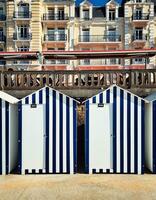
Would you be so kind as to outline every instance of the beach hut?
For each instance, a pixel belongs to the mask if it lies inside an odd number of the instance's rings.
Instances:
[[[145,106],[145,123],[146,121],[145,128],[145,165],[151,172],[156,173],[156,92],[153,93],[144,99],[150,102]]]
[[[19,100],[15,98],[8,94],[1,91],[0,92],[0,174],[4,175],[7,174],[8,174],[17,167],[18,161],[18,151],[17,153],[18,147],[18,108],[16,104],[18,101]]]
[[[19,173],[25,174],[30,173],[55,173],[75,173],[77,165],[76,152],[77,123],[77,112],[76,110],[78,102],[72,98],[63,94],[60,92],[48,87],[45,87],[22,99],[18,104],[19,128],[18,126],[19,133],[18,138],[19,144],[18,167]]]
[[[86,111],[85,118],[85,167],[87,173],[129,173],[142,174],[144,171],[144,113],[145,101],[141,98],[135,95],[130,92],[119,87],[114,85],[109,88],[92,97],[84,102]]]

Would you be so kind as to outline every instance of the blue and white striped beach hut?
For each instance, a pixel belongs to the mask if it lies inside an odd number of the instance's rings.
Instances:
[[[145,128],[145,165],[151,172],[156,173],[156,92],[153,93],[144,99],[150,102],[145,106],[145,123],[146,121]]]
[[[145,101],[141,98],[115,85],[96,95],[85,101],[86,114],[85,125],[85,165],[87,173],[129,173],[142,174],[144,171],[144,113]]]
[[[16,104],[19,100],[4,92],[0,91],[0,174],[4,174],[2,175],[8,174],[17,167],[18,161],[18,151],[17,153],[18,147],[18,108]]]
[[[77,123],[77,113],[76,108],[78,102],[72,98],[61,93],[60,92],[48,87],[45,87],[24,98],[18,103],[19,117],[19,155],[18,162],[19,172],[23,174],[32,173],[75,173],[77,165],[76,152]]]

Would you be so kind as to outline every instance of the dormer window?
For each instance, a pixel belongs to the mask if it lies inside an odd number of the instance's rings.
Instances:
[[[136,0],[136,3],[142,3],[142,0]]]
[[[115,9],[109,9],[109,20],[111,21],[115,20]]]
[[[84,9],[83,12],[83,19],[88,20],[89,20],[89,9]]]

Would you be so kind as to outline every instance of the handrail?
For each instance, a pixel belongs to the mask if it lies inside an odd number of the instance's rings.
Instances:
[[[112,85],[112,84],[116,84],[124,88],[156,88],[156,69],[150,69],[146,70],[111,70],[107,71],[107,70],[78,71],[39,71],[6,71],[0,72],[0,88],[7,90],[36,90],[46,85],[58,89],[63,89],[61,90],[68,89],[95,89],[106,88]]]

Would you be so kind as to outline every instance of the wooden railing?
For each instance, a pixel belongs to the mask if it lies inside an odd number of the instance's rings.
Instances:
[[[156,69],[152,69],[150,70],[126,70],[94,71],[39,71],[16,71],[12,72],[8,71],[0,72],[0,88],[7,90],[35,90],[45,86],[46,85],[54,88],[63,90],[64,89],[93,89],[106,88],[113,84],[116,84],[124,88],[156,88]]]

